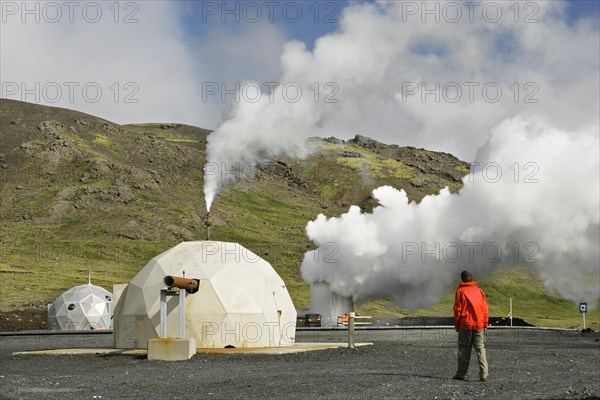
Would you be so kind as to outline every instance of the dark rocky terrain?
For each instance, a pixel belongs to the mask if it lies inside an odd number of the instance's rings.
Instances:
[[[437,399],[600,399],[600,344],[597,334],[583,334],[572,331],[543,331],[524,328],[516,329],[497,328],[488,330],[487,349],[490,371],[489,382],[479,382],[474,357],[466,381],[451,380],[456,366],[456,333],[451,329],[357,331],[357,341],[374,343],[354,350],[342,348],[293,354],[275,355],[238,354],[234,355],[198,355],[187,362],[149,362],[144,357],[87,355],[67,356],[11,355],[17,351],[40,349],[86,347],[112,347],[112,336],[107,334],[91,335],[0,337],[0,398],[5,399],[212,399]],[[347,332],[311,331],[297,333],[298,342],[345,342]]]

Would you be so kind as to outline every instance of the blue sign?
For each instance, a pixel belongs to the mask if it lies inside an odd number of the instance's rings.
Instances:
[[[587,303],[580,303],[579,306],[580,313],[584,314],[587,313]]]

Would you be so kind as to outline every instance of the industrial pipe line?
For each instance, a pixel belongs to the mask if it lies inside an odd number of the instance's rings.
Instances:
[[[0,337],[7,336],[46,336],[57,335],[61,336],[72,335],[86,335],[109,334],[113,334],[113,329],[108,330],[102,330],[78,331],[70,330],[66,331],[58,330],[39,330],[17,331],[4,331],[0,332]],[[363,331],[392,330],[426,330],[439,329],[454,330],[454,326],[364,326],[359,326],[354,329]],[[493,330],[537,331],[580,332],[580,329],[566,328],[543,327],[527,326],[492,326],[487,329]],[[347,327],[296,327],[296,332],[325,331],[344,331],[348,329]]]
[[[164,283],[167,287],[172,288],[184,289],[188,293],[192,294],[198,291],[199,285],[199,280],[173,276],[165,276],[163,280]]]

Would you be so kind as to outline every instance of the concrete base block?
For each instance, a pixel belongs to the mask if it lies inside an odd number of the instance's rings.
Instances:
[[[147,360],[154,360],[177,361],[184,360],[189,360],[192,356],[196,354],[196,343],[194,338],[154,338],[148,340],[148,347]]]

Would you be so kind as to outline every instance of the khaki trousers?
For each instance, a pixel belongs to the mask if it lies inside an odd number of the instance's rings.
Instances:
[[[480,378],[488,379],[488,367],[485,349],[485,330],[477,330],[459,329],[458,334],[458,368],[455,376],[464,378],[468,371],[471,355],[471,350],[474,346],[477,355],[479,367],[479,374]]]

